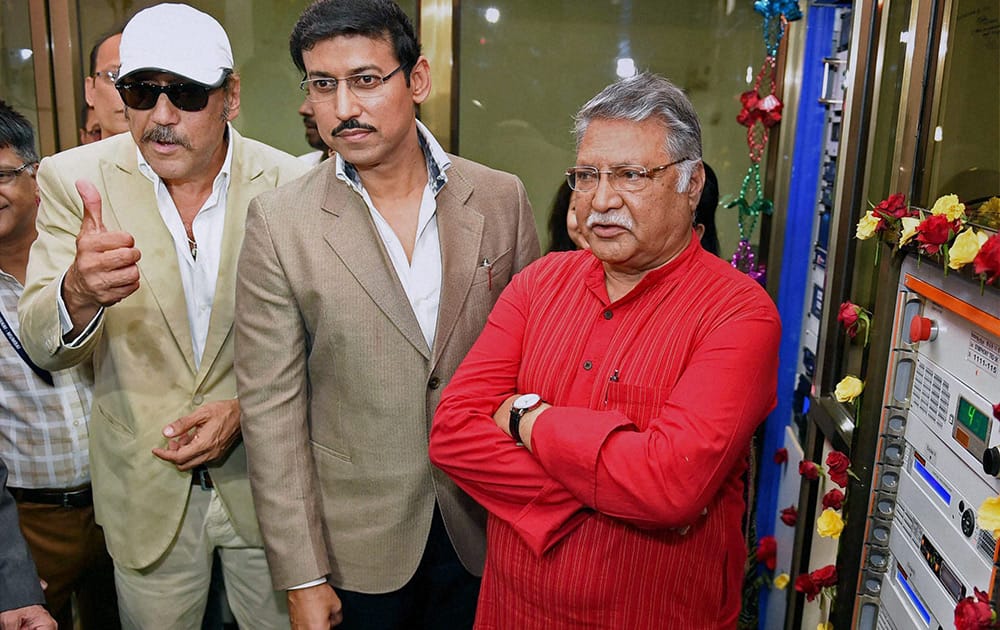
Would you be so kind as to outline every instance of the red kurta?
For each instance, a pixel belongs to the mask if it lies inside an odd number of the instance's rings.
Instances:
[[[780,325],[774,304],[758,285],[693,242],[677,259],[650,273],[627,296],[610,304],[601,263],[588,251],[551,254],[515,276],[498,301],[483,332],[444,393],[433,424],[430,459],[489,511],[487,559],[476,626],[500,630],[543,628],[733,628],[738,614],[745,553],[741,524],[744,509],[742,476],[752,432],[774,405]],[[554,406],[538,416],[532,431],[533,453],[519,447],[493,423],[492,414],[507,396],[532,391]]]

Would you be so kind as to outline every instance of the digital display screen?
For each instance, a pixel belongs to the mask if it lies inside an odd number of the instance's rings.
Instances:
[[[989,417],[962,397],[960,397],[957,412],[958,421],[982,441],[986,442],[989,429]]]

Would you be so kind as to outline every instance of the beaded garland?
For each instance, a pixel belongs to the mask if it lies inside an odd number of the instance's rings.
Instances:
[[[748,274],[762,285],[766,283],[766,269],[756,259],[750,240],[760,214],[771,214],[774,202],[764,197],[760,171],[760,162],[769,137],[769,129],[781,121],[783,104],[775,94],[776,80],[776,56],[788,22],[801,19],[802,14],[797,0],[755,0],[753,9],[764,16],[763,28],[766,57],[757,74],[752,89],[740,95],[742,108],[736,118],[740,124],[747,127],[747,140],[750,163],[737,197],[723,206],[738,209],[739,243],[731,259],[732,267]],[[761,88],[767,80],[768,91],[762,95]]]

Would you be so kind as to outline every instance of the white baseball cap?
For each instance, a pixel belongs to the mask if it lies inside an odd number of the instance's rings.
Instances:
[[[121,65],[118,77],[123,78],[138,71],[161,71],[171,73],[206,86],[218,86],[227,72],[233,70],[233,56],[228,36],[218,21],[209,15],[184,4],[160,4],[138,12],[123,29],[119,50]]]

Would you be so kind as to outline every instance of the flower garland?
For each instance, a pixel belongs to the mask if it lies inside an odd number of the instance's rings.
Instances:
[[[979,278],[983,291],[986,285],[995,283],[1000,275],[1000,234],[990,234],[985,230],[978,230],[970,225],[965,206],[956,195],[945,195],[936,200],[929,212],[906,205],[904,194],[896,193],[874,206],[861,217],[856,228],[856,236],[860,241],[876,237],[894,247],[894,252],[908,246],[919,254],[940,258],[947,274],[949,269],[958,270],[971,263],[973,267],[973,274]],[[1000,215],[1000,198],[993,197],[978,209],[983,216]]]
[[[805,481],[821,480],[824,485],[826,477],[838,486],[825,493],[822,498],[823,511],[816,522],[816,531],[821,536],[838,540],[845,525],[842,513],[846,496],[841,488],[847,489],[849,477],[858,478],[850,469],[850,460],[844,453],[834,450],[828,453],[824,466],[808,460],[799,461],[798,472]],[[795,578],[794,585],[795,590],[804,594],[810,603],[821,596],[821,612],[825,616],[836,596],[837,573],[835,565],[830,564],[810,572],[802,573]],[[775,569],[777,549],[777,543],[772,535],[760,540],[756,556],[758,563],[772,573]],[[781,522],[790,527],[795,527],[798,521],[798,509],[793,505],[779,511]],[[787,573],[781,573],[771,580],[772,588],[782,590],[792,581]],[[788,462],[788,449],[780,448],[775,451],[773,458],[776,463],[783,464]],[[831,628],[828,620],[820,624],[819,628]],[[1000,497],[998,497],[998,526],[1000,526]]]
[[[739,243],[731,259],[732,266],[748,275],[762,285],[766,284],[766,269],[758,261],[749,240],[761,214],[771,214],[774,202],[764,197],[760,171],[760,163],[769,135],[769,130],[781,121],[783,104],[775,94],[776,80],[777,53],[789,21],[801,20],[802,14],[797,0],[755,0],[753,9],[762,15],[764,20],[763,28],[766,57],[757,74],[752,89],[744,92],[740,97],[741,109],[736,118],[738,123],[747,127],[747,144],[751,163],[743,180],[737,197],[722,207],[738,209]],[[761,90],[766,81],[767,87],[766,93]]]

